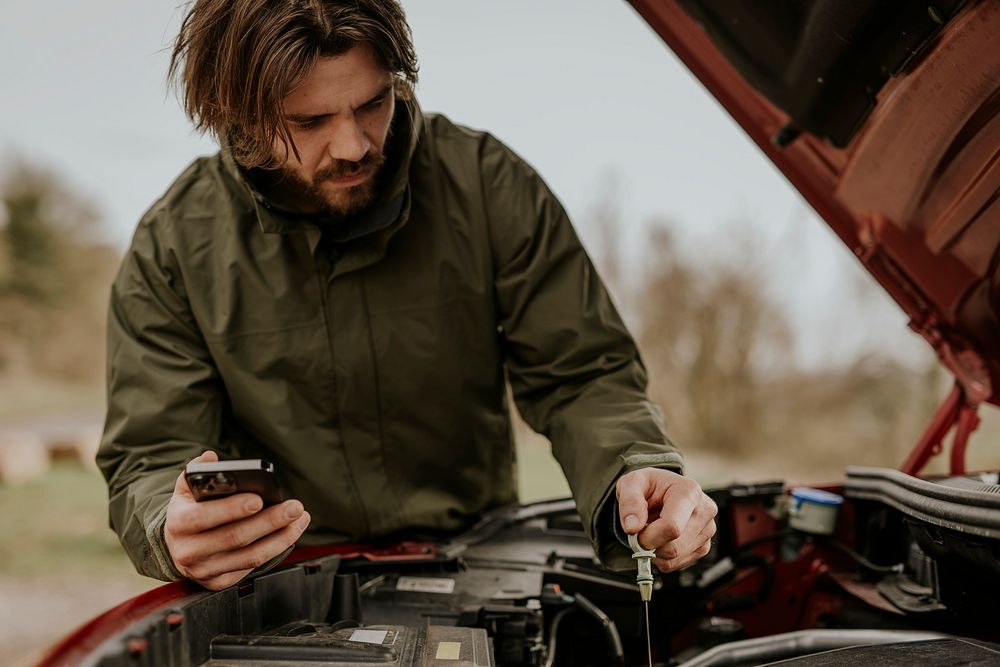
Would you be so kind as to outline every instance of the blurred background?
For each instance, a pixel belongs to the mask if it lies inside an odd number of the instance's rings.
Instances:
[[[425,109],[494,133],[532,163],[561,197],[638,341],[651,375],[651,393],[664,408],[673,439],[686,451],[690,474],[706,485],[765,478],[800,481],[839,481],[846,465],[899,465],[950,384],[928,347],[906,328],[906,319],[851,255],[624,1],[610,0],[434,0],[404,0],[421,63],[418,98]],[[104,320],[108,288],[138,218],[192,158],[216,150],[211,140],[194,135],[164,81],[171,42],[184,10],[165,3],[103,0],[81,3],[4,3],[0,19],[0,302],[0,664],[29,664],[39,651],[93,615],[158,583],[135,575],[106,523],[104,483],[92,462],[104,406]],[[543,440],[519,425],[521,495],[526,500],[564,494],[567,487]],[[990,410],[970,449],[971,466],[997,467],[987,448],[999,428]]]

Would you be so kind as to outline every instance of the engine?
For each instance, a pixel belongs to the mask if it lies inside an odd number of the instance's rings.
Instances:
[[[745,665],[770,663],[820,665],[872,660],[881,665],[926,665],[1000,662],[1000,647],[990,643],[1000,637],[989,611],[999,592],[1000,490],[996,475],[920,480],[890,469],[849,469],[845,484],[817,489],[786,489],[782,482],[731,486],[709,492],[719,506],[719,531],[710,554],[693,568],[657,577],[651,608],[650,656],[634,573],[608,573],[597,564],[571,501],[555,501],[504,509],[489,515],[470,531],[455,538],[365,547],[311,548],[297,551],[296,563],[219,592],[193,592],[171,608],[150,613],[95,649],[88,664],[106,667],[131,665],[264,667],[293,665],[439,665],[551,667],[555,665]]]

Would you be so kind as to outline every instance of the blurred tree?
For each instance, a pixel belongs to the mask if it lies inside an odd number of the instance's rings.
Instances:
[[[51,173],[22,162],[9,169],[0,183],[0,199],[5,210],[5,224],[0,234],[6,255],[5,272],[0,287],[3,293],[22,296],[35,304],[51,304],[71,297],[78,285],[70,255],[74,246],[81,242],[84,231],[92,227],[97,217],[92,205],[68,189]]]
[[[649,268],[638,297],[643,316],[638,338],[654,380],[654,396],[661,401],[680,438],[705,451],[743,451],[760,439],[763,417],[767,408],[760,388],[771,379],[769,361],[785,358],[792,341],[785,315],[769,296],[763,273],[752,252],[738,253],[735,260],[703,253],[687,254],[680,251],[670,230],[661,224],[654,228],[647,244]],[[733,244],[752,245],[748,238],[732,239]],[[734,229],[733,234],[749,234]]]
[[[776,238],[779,248],[769,250],[757,226],[747,223],[730,225],[724,234],[697,244],[688,234],[680,244],[674,223],[662,220],[650,224],[640,252],[644,271],[629,270],[641,263],[626,258],[619,181],[604,177],[605,185],[589,219],[600,242],[594,258],[635,333],[650,376],[650,395],[664,408],[672,438],[692,457],[712,464],[708,475],[743,475],[748,464],[761,474],[829,477],[831,469],[848,464],[896,465],[914,443],[947,388],[945,375],[930,350],[920,360],[903,362],[887,354],[885,341],[873,346],[869,337],[855,335],[850,353],[832,356],[825,365],[803,369],[795,353],[789,307],[780,297],[790,291],[777,278],[809,271],[808,259],[788,251],[798,247],[793,238]],[[857,267],[838,286],[845,294],[815,296],[828,304],[844,298],[851,307],[827,311],[832,324],[826,332],[828,348],[838,345],[870,315],[884,317],[887,304],[875,283]],[[902,332],[879,332],[884,336],[907,335]],[[803,266],[784,264],[792,257]]]
[[[107,287],[117,261],[116,253],[95,241],[98,216],[93,204],[73,191],[53,173],[20,160],[10,160],[0,179],[0,324],[0,371],[93,380],[101,376],[103,325]]]
[[[600,179],[600,189],[596,200],[592,207],[589,223],[596,228],[599,244],[599,253],[595,259],[603,281],[616,299],[623,299],[626,293],[622,268],[623,264],[624,230],[621,209],[623,197],[623,188],[619,172],[606,168]]]

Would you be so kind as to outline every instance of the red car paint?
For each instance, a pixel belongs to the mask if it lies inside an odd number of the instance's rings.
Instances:
[[[981,324],[989,306],[980,296],[995,270],[991,265],[1000,239],[1000,97],[996,82],[1000,80],[1000,4],[988,2],[971,3],[909,73],[891,80],[878,94],[878,103],[860,131],[844,149],[834,148],[807,132],[783,149],[770,141],[790,119],[750,85],[723,56],[704,30],[673,0],[630,0],[631,4],[710,91],[824,219],[910,317],[910,326],[930,343],[956,379],[957,392],[948,397],[902,469],[912,475],[920,471],[952,426],[959,426],[951,460],[952,473],[964,472],[964,445],[977,424],[974,412],[982,402],[999,403],[994,387],[1000,379],[1000,355],[996,351],[997,332]]]

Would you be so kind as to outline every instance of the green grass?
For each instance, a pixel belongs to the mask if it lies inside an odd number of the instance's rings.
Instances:
[[[0,405],[0,420],[7,422],[16,422],[46,418],[56,415],[102,414],[105,406],[104,389],[102,383],[71,382],[33,376],[0,375],[0,393],[5,399]]]
[[[48,474],[23,484],[0,486],[0,558],[0,576],[26,578],[86,576],[92,578],[119,576],[137,577],[114,534],[107,525],[105,482],[95,470],[68,462],[56,463]],[[518,448],[519,459],[518,472],[522,500],[528,501],[568,494],[568,487],[544,440],[522,438]]]
[[[569,486],[558,464],[552,456],[549,443],[545,438],[532,432],[521,423],[516,429],[517,463],[517,474],[520,500],[525,503],[537,500],[568,496],[570,493]]]
[[[106,516],[106,488],[103,480],[97,472],[74,463],[56,463],[48,474],[26,483],[14,485],[0,485],[0,505],[4,510],[0,515],[0,576],[27,578],[75,575],[98,577],[121,575],[137,577],[113,532],[108,528]]]
[[[29,482],[13,485],[0,485],[0,586],[0,665],[33,665],[40,652],[74,628],[108,608],[159,584],[136,573],[106,521],[106,487],[98,471],[65,461],[54,465],[49,473]]]

